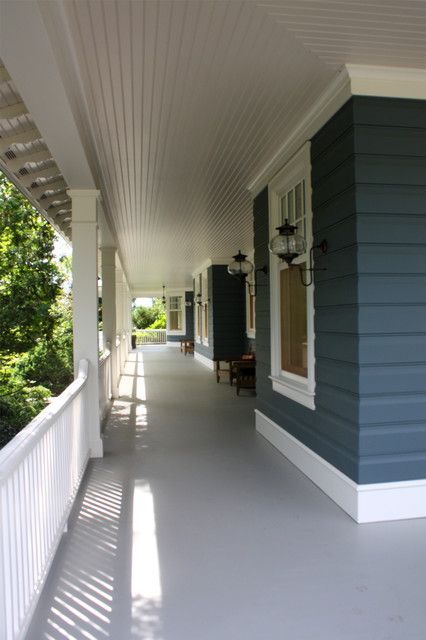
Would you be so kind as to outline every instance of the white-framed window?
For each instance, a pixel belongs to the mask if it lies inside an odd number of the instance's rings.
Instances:
[[[252,273],[247,277],[246,294],[246,334],[248,338],[255,339],[256,335],[255,303],[256,299],[254,293],[255,271],[255,265]],[[247,259],[254,264],[254,251],[247,255]]]
[[[198,294],[201,294],[201,274],[197,274],[194,280],[195,284],[194,291],[194,318],[195,334],[195,338],[196,342],[201,343],[202,327],[202,309],[200,304],[198,304]]]
[[[273,390],[311,409],[315,409],[314,313],[313,296],[314,285],[307,287],[302,286],[299,267],[289,266],[271,254],[270,282],[271,300],[271,378]],[[306,143],[293,157],[269,184],[269,227],[270,239],[277,234],[276,228],[287,219],[290,224],[297,225],[297,233],[305,237],[307,249],[305,253],[294,260],[293,264],[305,267],[309,259],[309,250],[312,245],[312,225],[310,143]]]
[[[185,297],[183,292],[182,294],[170,295],[168,296],[167,315],[167,333],[171,335],[183,335],[186,333],[185,310]]]
[[[209,342],[209,311],[208,278],[207,269],[201,273],[201,283],[202,305],[202,341],[204,345],[208,346]]]

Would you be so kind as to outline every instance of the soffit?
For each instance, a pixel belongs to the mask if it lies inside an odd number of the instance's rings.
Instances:
[[[41,3],[44,19],[54,47],[62,60],[64,81],[72,103],[87,105],[83,118],[93,136],[90,165],[98,165],[100,186],[117,239],[124,265],[133,290],[139,292],[166,283],[168,287],[190,286],[192,272],[208,258],[233,255],[239,248],[249,250],[253,243],[251,199],[246,187],[300,117],[300,113],[330,81],[335,73],[284,31],[267,12],[252,2],[167,2],[105,2],[79,0],[61,4],[61,13],[54,15],[50,3]],[[64,42],[70,54],[64,54]]]
[[[71,205],[70,200],[66,193],[67,185],[45,141],[36,126],[28,109],[16,89],[8,71],[0,59],[0,168],[26,196],[30,201],[66,239],[71,240]]]
[[[425,68],[425,6],[423,1],[282,0],[275,2],[196,0],[169,1],[83,0],[51,3],[43,1],[38,2],[63,83],[96,185],[101,191],[104,207],[134,293],[167,287],[191,286],[191,274],[207,259],[216,256],[226,257],[252,246],[251,198],[246,187],[258,176],[344,63],[364,63]],[[55,101],[49,103],[49,117],[54,117]],[[63,161],[55,155],[60,167]]]

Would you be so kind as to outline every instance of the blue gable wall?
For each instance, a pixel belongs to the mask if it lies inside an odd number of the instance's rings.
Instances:
[[[270,380],[269,290],[259,287],[256,303],[256,345],[258,368],[258,409],[358,483],[365,483],[426,478],[426,395],[424,389],[426,360],[426,103],[419,101],[357,97],[350,100],[312,139],[313,230],[315,242],[327,237],[330,253],[317,259],[316,264],[328,270],[315,273],[315,307],[316,409],[312,411],[272,391]],[[266,189],[254,201],[254,210],[256,265],[268,261],[268,195]]]

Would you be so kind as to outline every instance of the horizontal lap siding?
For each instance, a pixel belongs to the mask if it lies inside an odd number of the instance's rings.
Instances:
[[[226,265],[212,265],[212,272],[213,310],[214,358],[243,354],[245,347],[245,286],[239,280],[229,275]]]
[[[313,412],[273,391],[269,376],[271,372],[270,355],[270,318],[269,285],[258,288],[256,306],[257,408],[314,451],[356,481],[358,470],[358,391],[357,286],[356,223],[352,113],[350,103],[331,122],[328,130],[322,130],[312,145],[313,174],[314,237],[318,242],[325,236],[330,243],[329,255],[317,258],[316,265],[327,269],[316,274],[315,294],[316,356],[316,408]],[[269,265],[268,194],[266,188],[254,201],[255,261],[257,266]]]
[[[357,196],[358,273],[359,286],[360,436],[360,482],[372,482],[426,478],[426,153],[426,103],[422,101],[372,98],[354,98],[354,107]]]

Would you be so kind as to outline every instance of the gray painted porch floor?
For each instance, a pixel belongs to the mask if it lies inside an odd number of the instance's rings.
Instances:
[[[213,374],[176,348],[150,347],[131,354],[121,384],[121,397],[115,403],[105,436],[105,458],[91,462],[28,635],[27,639],[116,640],[398,640],[426,640],[426,519],[358,526],[254,430],[254,399],[245,391],[240,399],[226,383],[216,384]]]

